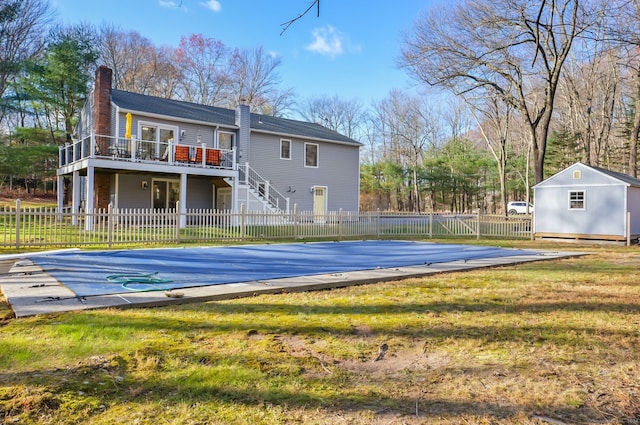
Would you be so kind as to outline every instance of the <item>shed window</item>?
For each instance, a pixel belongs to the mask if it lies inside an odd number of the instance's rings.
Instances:
[[[569,210],[585,210],[585,191],[569,191]]]

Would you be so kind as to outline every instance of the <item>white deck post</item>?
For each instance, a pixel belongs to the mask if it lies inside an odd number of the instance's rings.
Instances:
[[[62,175],[58,175],[57,178],[57,204],[58,220],[62,220],[62,214],[64,199],[64,178]]]
[[[94,187],[95,183],[94,180],[95,176],[94,167],[90,166],[87,169],[86,201],[84,215],[85,213],[85,230],[89,231],[93,230],[94,224]]]
[[[239,208],[239,172],[236,172],[236,177],[232,178],[232,208],[234,212],[237,212]]]
[[[180,219],[179,220],[179,228],[185,228],[187,223],[186,217],[187,181],[187,174],[183,172],[180,176],[180,185],[178,211]]]
[[[78,218],[80,202],[81,195],[80,192],[80,177],[78,171],[74,171],[72,175],[72,198],[71,202],[72,214],[72,225],[78,225]]]
[[[131,161],[135,162],[137,158],[137,151],[138,153],[137,145],[137,141],[135,136],[132,136],[130,140],[130,147],[131,151],[130,153]]]

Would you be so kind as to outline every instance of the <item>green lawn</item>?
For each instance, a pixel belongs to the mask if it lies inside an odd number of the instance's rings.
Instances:
[[[640,265],[640,248],[546,243],[521,241],[509,246],[590,251],[592,256],[449,274],[319,292],[267,295],[228,301],[148,309],[103,310],[21,319],[6,318],[0,327],[0,423],[39,424],[253,424],[575,424],[579,423],[640,424],[640,285],[636,276]],[[508,245],[484,240],[480,244]]]

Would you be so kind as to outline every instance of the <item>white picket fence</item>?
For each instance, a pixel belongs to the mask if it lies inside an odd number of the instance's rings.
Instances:
[[[0,248],[11,249],[94,246],[106,248],[137,245],[196,243],[214,243],[238,241],[256,241],[322,239],[339,240],[345,239],[426,238],[444,238],[448,237],[521,239],[532,238],[532,219],[528,216],[508,216],[477,214],[444,214],[436,213],[424,214],[381,212],[356,212],[338,211],[320,215],[309,212],[274,213],[243,211],[192,210],[182,213],[175,210],[122,209],[99,209],[92,212],[75,213],[54,208],[21,208],[18,202],[16,207],[0,209]]]

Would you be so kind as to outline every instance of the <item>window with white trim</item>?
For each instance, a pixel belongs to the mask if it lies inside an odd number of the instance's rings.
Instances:
[[[223,131],[218,131],[218,149],[231,150],[235,145],[235,133]]]
[[[281,139],[280,142],[280,159],[291,159],[291,140]]]
[[[569,191],[569,210],[585,210],[585,191]]]
[[[136,157],[140,159],[157,159],[162,157],[166,157],[169,151],[168,146],[175,142],[175,136],[178,132],[178,128],[174,126],[161,125],[156,123],[140,121],[138,127],[138,133],[140,137],[137,143]]]
[[[305,149],[305,167],[318,167],[318,154],[319,148],[318,144],[309,143],[305,143],[304,147]]]

